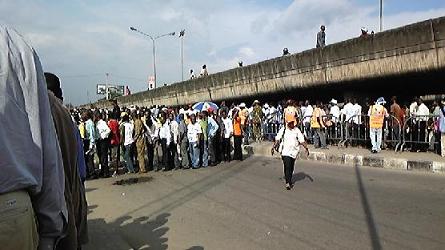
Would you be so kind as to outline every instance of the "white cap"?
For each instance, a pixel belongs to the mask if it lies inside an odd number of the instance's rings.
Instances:
[[[241,108],[245,108],[246,106],[247,105],[243,102],[238,106]]]
[[[338,103],[336,99],[332,98],[334,99],[331,99],[330,103],[335,104],[337,104]]]

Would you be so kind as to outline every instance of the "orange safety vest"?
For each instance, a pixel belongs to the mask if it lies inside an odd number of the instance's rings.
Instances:
[[[376,128],[378,129],[383,127],[384,118],[386,114],[386,111],[385,107],[382,106],[377,104],[370,107],[371,110],[370,115],[370,128]]]
[[[321,123],[322,116],[321,118],[321,112],[320,108],[315,108],[312,114],[311,121],[311,128],[319,128],[321,127],[319,122],[317,118],[319,118]]]

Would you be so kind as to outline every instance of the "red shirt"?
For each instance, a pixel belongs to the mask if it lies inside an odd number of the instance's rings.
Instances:
[[[110,128],[111,132],[111,145],[115,146],[120,144],[120,136],[119,125],[117,121],[118,120],[112,119],[111,118],[108,122],[108,127]]]

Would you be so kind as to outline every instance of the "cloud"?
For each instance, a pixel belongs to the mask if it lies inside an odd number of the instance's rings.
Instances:
[[[88,102],[87,91],[91,101],[100,97],[93,95],[96,84],[105,82],[105,72],[109,72],[112,83],[129,85],[133,92],[146,89],[146,80],[152,73],[152,45],[150,39],[129,30],[129,26],[133,26],[152,35],[157,35],[185,29],[186,34],[184,38],[185,72],[192,68],[198,73],[202,65],[206,63],[211,73],[237,67],[238,61],[242,60],[246,65],[281,55],[282,48],[287,47],[293,53],[309,49],[315,46],[315,35],[322,23],[327,27],[327,42],[332,43],[358,36],[362,25],[377,32],[378,26],[377,8],[362,1],[346,0],[242,1],[233,0],[221,1],[191,0],[140,0],[128,1],[106,0],[89,1],[85,0],[61,1],[50,1],[0,0],[0,18],[2,22],[14,27],[25,36],[36,49],[46,70],[54,72],[61,76],[66,99],[76,104]],[[158,81],[163,84],[176,82],[181,79],[180,49],[180,39],[176,36],[159,38],[156,43]],[[422,20],[445,15],[445,2],[442,6],[414,11],[399,10],[384,17],[385,29],[391,28]],[[402,0],[395,0],[393,4],[399,4]]]

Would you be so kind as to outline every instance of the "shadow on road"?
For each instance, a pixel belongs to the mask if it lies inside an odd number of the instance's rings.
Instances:
[[[373,216],[365,188],[363,184],[360,168],[356,165],[355,167],[355,171],[357,179],[357,182],[360,194],[361,201],[362,205],[366,218],[368,229],[369,234],[372,245],[373,250],[378,250],[382,249],[378,232]]]
[[[168,232],[169,228],[165,226],[170,215],[169,213],[163,213],[150,220],[148,217],[133,218],[129,216],[124,216],[119,218],[112,222],[107,222],[102,218],[89,220],[88,224],[89,228],[89,234],[90,242],[85,247],[85,249],[128,249],[130,246],[130,249],[167,249],[168,247],[166,233]]]
[[[294,174],[292,177],[292,183],[294,183],[300,181],[301,181],[307,178],[308,179],[312,182],[314,182],[314,179],[309,175],[303,172],[301,172]]]

